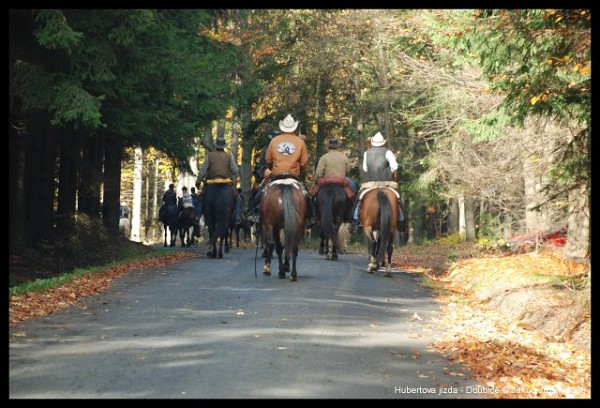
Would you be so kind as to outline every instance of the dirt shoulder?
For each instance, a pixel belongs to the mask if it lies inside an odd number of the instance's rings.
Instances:
[[[485,255],[477,252],[474,247],[464,243],[456,246],[431,246],[426,253],[423,248],[401,249],[394,258],[398,267],[426,275],[426,283],[437,291],[444,310],[439,322],[445,329],[445,335],[433,346],[452,360],[469,366],[479,380],[491,389],[490,398],[589,398],[591,394],[591,284],[585,284],[590,268],[585,264],[577,264],[564,259],[560,249],[509,255]]]

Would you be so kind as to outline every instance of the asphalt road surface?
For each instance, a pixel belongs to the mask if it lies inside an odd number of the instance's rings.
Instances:
[[[428,289],[420,285],[420,276],[396,270],[386,279],[383,269],[373,274],[366,273],[367,260],[364,254],[342,254],[339,261],[328,261],[315,252],[301,251],[298,260],[298,282],[278,278],[276,262],[271,278],[262,276],[263,261],[259,250],[255,277],[255,249],[234,249],[222,259],[191,259],[166,267],[133,271],[116,279],[108,291],[86,298],[81,304],[52,315],[26,321],[9,332],[9,398],[62,399],[74,398],[183,399],[328,399],[479,398],[482,384],[468,379],[471,374],[459,365],[454,365],[429,347],[439,334],[436,318],[439,308]],[[206,247],[189,249],[205,254]]]

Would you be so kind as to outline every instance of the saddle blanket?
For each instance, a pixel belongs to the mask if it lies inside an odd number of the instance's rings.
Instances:
[[[366,182],[361,185],[361,190],[359,193],[359,200],[362,200],[363,197],[367,192],[380,187],[386,187],[390,189],[394,192],[398,199],[400,199],[400,195],[397,190],[398,183],[394,181],[383,181],[381,182],[375,181],[373,182]]]

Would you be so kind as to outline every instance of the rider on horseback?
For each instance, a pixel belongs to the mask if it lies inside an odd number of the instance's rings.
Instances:
[[[351,233],[357,233],[360,221],[358,217],[360,206],[360,192],[374,184],[369,182],[376,182],[380,185],[386,184],[388,187],[397,188],[396,177],[398,166],[397,162],[392,151],[383,145],[387,142],[379,131],[376,135],[371,138],[371,147],[364,153],[363,162],[363,169],[366,173],[366,183],[363,183],[356,197],[351,228]],[[404,218],[399,197],[398,198],[399,209],[398,214],[398,229]]]
[[[351,180],[347,175],[352,168],[352,163],[346,155],[340,150],[341,146],[341,142],[333,138],[331,138],[328,145],[329,151],[319,158],[315,174],[317,178],[317,183],[312,187],[310,192],[312,196],[316,196],[320,185],[327,183],[331,183],[338,184],[345,187],[349,200],[355,195],[356,189]],[[350,210],[344,216],[344,220],[349,222],[352,214]],[[351,210],[353,206],[349,205],[347,209]]]
[[[282,133],[273,137],[266,151],[265,160],[268,168],[271,172],[269,181],[285,178],[292,178],[299,180],[300,174],[306,167],[308,163],[308,155],[306,145],[303,139],[294,133],[300,121],[295,121],[289,113],[285,119],[279,122],[279,126]],[[258,222],[259,214],[259,206],[264,194],[266,183],[263,181],[263,186],[255,195],[252,208],[252,213],[248,218],[254,222]],[[307,204],[307,227],[316,224],[314,217],[314,210],[312,200],[305,188],[304,193]]]
[[[169,204],[177,205],[177,194],[175,190],[175,184],[171,183],[168,190],[165,191],[162,198],[163,202],[159,210],[159,220],[162,221],[167,207]]]
[[[178,206],[179,212],[178,217],[181,218],[181,215],[184,209],[190,207],[194,207],[193,202],[193,198],[189,192],[188,194],[187,187],[183,186],[185,187],[182,187],[182,196],[179,200],[179,202]]]
[[[233,177],[238,175],[239,169],[233,155],[224,151],[227,143],[223,137],[218,137],[215,144],[215,150],[208,152],[204,161],[200,168],[195,187],[199,188],[202,181],[206,182],[198,197],[196,210],[199,218],[202,214],[203,210],[203,198],[206,184],[228,184],[233,186],[233,193],[235,200],[236,212],[241,211],[241,206],[238,192],[233,185]],[[238,211],[238,206],[240,206],[240,210]]]

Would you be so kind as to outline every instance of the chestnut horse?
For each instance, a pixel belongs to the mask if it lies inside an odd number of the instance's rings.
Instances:
[[[381,266],[386,266],[385,253],[387,248],[387,263],[386,276],[391,278],[391,261],[393,249],[393,243],[397,226],[398,214],[399,209],[396,194],[394,190],[388,187],[376,187],[365,192],[362,198],[360,212],[360,219],[363,226],[363,232],[369,242],[369,252],[370,256],[367,271],[369,273],[374,273]]]
[[[271,275],[271,263],[274,247],[277,253],[279,261],[279,278],[283,280],[290,269],[290,257],[292,261],[291,272],[291,281],[297,281],[297,271],[296,264],[300,241],[303,237],[306,212],[306,201],[303,191],[303,187],[300,182],[291,178],[286,178],[273,181],[268,184],[260,205],[261,219],[260,226],[262,239],[267,251],[263,273],[266,277]],[[283,230],[284,239],[282,245],[280,234]]]

